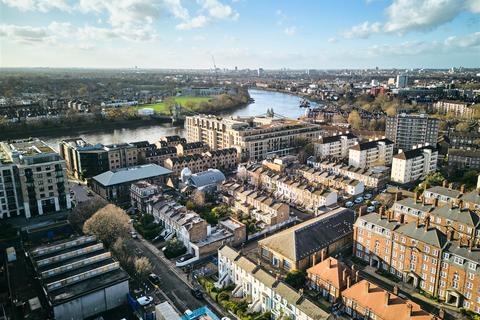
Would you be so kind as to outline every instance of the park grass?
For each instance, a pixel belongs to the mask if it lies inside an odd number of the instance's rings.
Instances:
[[[185,96],[178,96],[180,97],[175,97],[175,102],[185,107],[186,102],[191,102],[195,104],[198,104],[202,102],[208,102],[213,98],[210,96],[205,97]],[[163,101],[159,103],[151,104],[137,106],[136,108],[139,109],[147,108],[151,108],[158,114],[166,114],[166,115],[170,114],[170,111]]]

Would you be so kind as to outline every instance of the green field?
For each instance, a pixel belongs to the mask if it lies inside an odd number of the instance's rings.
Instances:
[[[213,98],[211,97],[202,97],[186,96],[182,96],[180,97],[175,97],[175,102],[185,107],[186,102],[191,102],[197,104],[201,102],[207,102]],[[170,112],[164,102],[159,102],[161,103],[150,104],[138,106],[135,108],[139,109],[146,108],[150,108],[154,109],[156,113],[163,114],[169,114]]]

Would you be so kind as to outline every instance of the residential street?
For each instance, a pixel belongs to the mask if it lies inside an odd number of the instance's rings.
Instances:
[[[200,300],[196,299],[190,292],[190,287],[174,272],[170,268],[170,266],[159,257],[150,249],[153,245],[142,239],[139,235],[139,239],[134,241],[135,249],[135,254],[146,256],[152,263],[154,267],[154,271],[160,278],[160,283],[159,288],[182,314],[187,309],[193,310],[201,307],[207,305],[217,314],[222,316],[216,306],[212,306],[211,302],[206,300],[208,299],[204,293],[204,298]],[[161,293],[160,294],[159,299],[164,300]],[[178,272],[182,272],[179,269]]]

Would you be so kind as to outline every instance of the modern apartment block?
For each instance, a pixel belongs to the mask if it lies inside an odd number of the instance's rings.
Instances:
[[[187,116],[185,124],[187,135],[187,141],[191,142],[196,141],[202,141],[209,145],[211,149],[229,148],[234,147],[238,149],[242,160],[261,160],[274,155],[281,156],[293,153],[296,148],[296,141],[299,139],[315,139],[322,131],[319,127],[296,120],[284,119],[279,119],[271,117],[247,117],[223,118],[211,115]]]
[[[349,165],[358,168],[369,168],[375,166],[389,166],[391,163],[393,155],[393,142],[388,139],[380,139],[362,143],[360,143],[355,145],[349,149]]]
[[[438,152],[433,146],[426,146],[406,151],[401,151],[393,157],[391,173],[391,180],[398,183],[407,183],[426,178],[429,173],[436,172],[438,156]]]
[[[401,113],[391,117],[387,117],[386,122],[386,130],[385,132],[386,138],[394,142],[396,149],[411,150],[415,146],[428,143],[432,146],[436,147],[438,141],[439,121],[438,119],[432,118],[424,114],[411,114]]]
[[[462,117],[469,118],[473,117],[474,113],[474,109],[470,106],[473,104],[461,101],[453,101],[443,100],[434,103],[432,108],[439,113],[444,114],[451,114],[457,117]]]
[[[67,169],[71,176],[75,177],[77,179],[84,179],[89,178],[106,171],[110,170],[110,165],[108,155],[102,144],[91,145],[81,138],[75,138],[71,139],[67,139],[60,142],[59,147],[59,151],[61,156],[65,161]]]
[[[480,149],[472,150],[457,149],[449,148],[448,151],[448,165],[452,167],[463,168],[476,169],[480,169]]]
[[[72,208],[68,189],[68,185],[65,162],[53,149],[40,140],[36,139],[28,139],[5,142],[0,142],[0,217],[2,218],[22,215],[28,218],[39,215],[51,213]]]
[[[428,216],[423,220],[419,218],[414,222],[405,223],[404,219],[396,220],[389,213],[385,214],[381,210],[379,214],[373,213],[359,217],[355,223],[354,230],[354,255],[367,262],[372,266],[390,273],[401,280],[421,289],[431,295],[438,298],[446,304],[457,308],[461,307],[480,314],[480,292],[476,289],[480,288],[480,254],[478,243],[472,236],[460,238],[456,240],[449,224],[439,227],[432,224],[433,216]]]
[[[251,299],[250,309],[256,312],[271,312],[273,318],[277,319],[283,317],[302,320],[321,320],[329,318],[331,315],[318,306],[305,295],[289,286],[264,269],[255,262],[228,246],[224,246],[218,250],[218,282],[215,284],[220,287],[224,287],[233,284],[235,287],[232,293],[234,297]]]
[[[344,158],[348,157],[348,153],[350,148],[354,146],[358,141],[358,137],[351,133],[348,132],[344,133],[339,133],[332,136],[324,137],[320,137],[319,140],[314,143],[314,147],[315,155],[321,159],[329,157],[336,158]]]

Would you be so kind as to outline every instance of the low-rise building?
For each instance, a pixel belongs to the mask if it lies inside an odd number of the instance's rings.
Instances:
[[[312,289],[320,292],[321,296],[331,303],[337,302],[341,297],[342,291],[350,287],[354,280],[354,276],[352,270],[343,263],[332,257],[329,257],[310,268],[307,271],[308,286]]]
[[[197,154],[201,154],[208,151],[209,149],[208,145],[202,142],[198,141],[199,142],[192,142],[186,143],[188,142],[178,143],[180,144],[176,145],[177,153],[180,156],[190,155]]]
[[[81,320],[118,307],[126,303],[129,286],[129,276],[121,267],[118,261],[115,261],[110,252],[92,236],[83,236],[75,239],[70,239],[66,241],[57,242],[31,250],[28,255],[32,262],[36,275],[40,282],[49,304],[53,309],[54,318],[60,320]]]
[[[412,301],[401,298],[397,295],[389,292],[374,284],[366,280],[362,280],[342,292],[343,297],[344,311],[354,319],[366,318],[371,319],[394,320],[402,319],[421,320],[435,320],[436,317],[422,309],[418,304]]]
[[[320,136],[319,141],[314,142],[314,151],[315,155],[321,159],[329,157],[336,158],[344,158],[348,157],[349,149],[355,145],[358,141],[358,137],[351,133],[347,131],[346,133],[337,133],[332,136],[328,136],[326,137]]]
[[[136,146],[132,144],[128,143],[122,143],[118,144],[113,144],[105,145],[104,148],[107,152],[109,164],[109,170],[113,170],[121,168],[129,167],[134,166],[138,164],[138,151]]]
[[[465,169],[463,168],[474,169],[480,169],[480,150],[476,149],[477,150],[472,150],[458,149],[448,148],[448,165],[451,167],[460,168]]]
[[[326,187],[317,184],[309,183],[309,181],[300,177],[291,178],[281,173],[278,173],[263,166],[255,166],[248,170],[250,184],[256,186],[260,186],[269,192],[273,192],[273,195],[277,198],[302,207],[310,211],[316,212],[320,208],[333,205],[337,203],[337,192]]]
[[[166,147],[157,148],[153,149],[147,151],[145,155],[145,162],[148,163],[152,163],[163,166],[166,159],[177,156],[177,149],[174,147],[170,147],[166,146]]]
[[[361,168],[369,168],[375,166],[386,166],[390,165],[392,160],[394,143],[388,139],[380,139],[363,143],[359,143],[355,145],[349,149],[349,165],[354,167]]]
[[[157,147],[157,148],[170,147],[175,147],[175,149],[178,144],[186,143],[187,142],[185,138],[183,138],[177,135],[174,135],[170,136],[166,136],[162,137],[156,142],[155,143]]]
[[[131,184],[130,192],[131,206],[137,210],[137,211],[142,213],[146,212],[148,203],[153,200],[153,196],[160,194],[161,190],[160,186],[150,183],[147,181],[138,181]]]
[[[253,217],[257,222],[262,222],[267,226],[272,226],[287,221],[289,218],[290,210],[290,206],[286,203],[277,200],[267,194],[263,193],[262,191],[246,188],[236,183],[227,183],[222,186],[223,191],[230,197],[226,200],[228,204],[234,206],[232,207],[246,215]]]
[[[430,146],[423,146],[425,147],[416,148],[411,150],[405,151],[400,150],[398,154],[393,157],[391,173],[391,180],[398,183],[408,183],[426,178],[429,173],[436,172],[438,156],[438,151],[434,148]]]
[[[326,171],[319,170],[312,167],[302,166],[294,170],[308,181],[318,183],[332,189],[338,190],[345,194],[353,196],[363,193],[365,189],[364,183],[359,181],[337,173]]]
[[[475,190],[469,191],[471,192],[466,192],[463,184],[459,190],[454,189],[452,183],[448,184],[448,183],[445,179],[442,186],[436,186],[429,188],[424,191],[423,196],[428,203],[432,203],[436,201],[438,206],[454,204],[459,206],[462,208],[467,208],[471,210],[480,210],[480,187]]]
[[[195,189],[198,190],[210,192],[217,191],[219,187],[226,179],[224,174],[220,170],[216,169],[208,169],[208,170],[194,174],[190,175],[184,177],[186,185]]]
[[[305,270],[323,260],[330,255],[340,251],[351,246],[355,216],[352,210],[344,208],[338,208],[327,213],[304,222],[272,235],[258,242],[260,256],[272,266],[286,271],[297,270]]]
[[[433,104],[432,107],[434,110],[441,114],[451,114],[457,117],[462,117],[469,118],[473,117],[474,113],[474,108],[471,107],[472,103],[465,102],[461,101],[455,101],[441,100],[443,101],[438,101]]]
[[[224,246],[218,250],[218,279],[217,286],[224,287],[234,283],[235,287],[232,293],[235,297],[251,299],[250,309],[254,312],[271,312],[274,318],[287,317],[302,320],[317,320],[329,318],[330,314],[324,311],[301,292],[297,291],[275,277],[258,265],[229,246]]]
[[[389,179],[390,175],[390,170],[386,167],[377,167],[365,169],[355,167],[336,162],[326,161],[317,162],[312,159],[307,160],[307,164],[315,168],[326,171],[342,175],[361,182],[367,187],[377,189],[384,187]]]
[[[125,205],[130,204],[131,185],[136,182],[143,180],[158,185],[164,185],[173,172],[170,170],[155,164],[148,164],[144,165],[108,171],[94,177],[88,182],[93,191],[106,200],[121,205]]]

